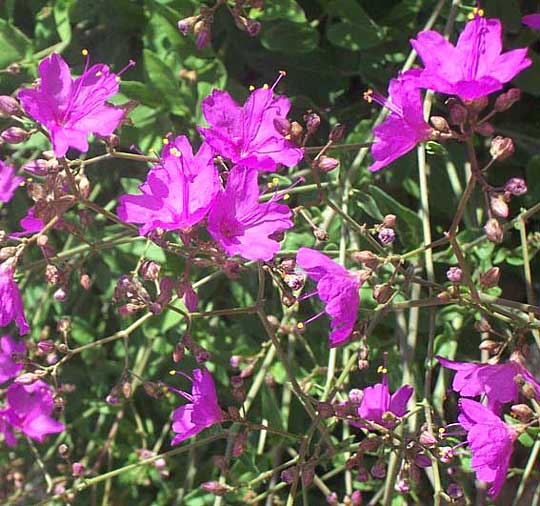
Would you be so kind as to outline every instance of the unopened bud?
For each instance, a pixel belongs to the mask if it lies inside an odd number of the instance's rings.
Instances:
[[[304,118],[306,122],[306,128],[309,134],[314,134],[319,127],[321,122],[321,119],[319,115],[315,113],[308,113]]]
[[[506,92],[498,96],[495,102],[494,106],[494,110],[498,112],[502,112],[507,110],[511,108],[515,103],[521,99],[522,93],[520,89],[516,88],[511,88]]]
[[[448,291],[444,291],[437,294],[436,297],[439,301],[443,303],[447,303],[451,301],[452,300],[452,296],[451,295]]]
[[[374,478],[381,479],[385,477],[387,469],[386,470],[386,465],[383,461],[378,461],[371,469],[371,474]]]
[[[380,284],[375,286],[373,290],[373,298],[380,304],[384,304],[389,301],[393,294],[393,290],[390,284],[386,283]]]
[[[339,500],[338,495],[334,492],[332,492],[332,493],[326,496],[326,502],[328,506],[339,506]]]
[[[0,139],[4,142],[11,144],[17,144],[23,142],[28,139],[30,135],[27,131],[19,127],[10,127],[3,131],[0,135]]]
[[[317,240],[322,241],[327,241],[329,237],[328,232],[321,228],[317,227],[312,230],[313,234]]]
[[[200,487],[205,491],[217,496],[223,496],[233,489],[229,485],[217,482],[218,481],[211,481],[205,482]]]
[[[162,386],[154,382],[149,381],[145,381],[143,384],[143,388],[146,394],[153,398],[158,399],[162,397],[164,392]]]
[[[437,438],[430,432],[428,431],[423,431],[420,435],[419,440],[420,444],[424,445],[425,446],[433,446],[437,444],[438,442]]]
[[[411,488],[409,480],[403,478],[396,481],[394,488],[395,491],[401,494],[406,494],[410,492]]]
[[[274,118],[273,123],[275,130],[281,135],[285,137],[286,136],[290,134],[291,130],[291,125],[290,121],[286,118],[282,117],[278,117]]]
[[[457,284],[459,284],[462,280],[463,274],[462,270],[458,267],[451,267],[446,273],[447,279],[451,282]]]
[[[493,213],[496,217],[503,218],[507,218],[509,213],[509,208],[507,203],[502,195],[494,195],[490,197],[490,206]]]
[[[494,218],[490,218],[487,222],[483,229],[487,237],[491,242],[498,243],[502,243],[504,238],[504,231],[498,220]]]
[[[237,436],[234,442],[232,454],[233,454],[233,457],[237,458],[241,456],[245,451],[247,447],[247,433],[243,432]]]
[[[489,100],[487,96],[483,96],[473,100],[467,101],[466,102],[468,109],[476,113],[478,113],[485,109],[489,103]]]
[[[521,196],[527,192],[527,186],[525,180],[521,178],[510,178],[506,183],[504,187],[505,192],[507,192],[515,196]]]
[[[447,489],[447,492],[451,499],[455,500],[460,499],[464,496],[463,489],[462,490],[461,486],[456,483],[450,483]]]
[[[495,355],[500,350],[501,346],[501,344],[495,341],[488,339],[484,339],[480,344],[478,348],[482,351],[486,351],[487,353],[491,355]]]
[[[528,405],[524,404],[519,404],[511,406],[511,414],[522,423],[529,423],[534,417],[534,412]]]
[[[355,490],[351,495],[351,506],[362,506],[362,494],[360,490]]]
[[[489,122],[485,122],[478,125],[474,129],[476,133],[485,137],[488,137],[494,134],[495,130],[494,126],[490,123]]]
[[[10,96],[6,95],[0,95],[0,117],[8,117],[12,115],[16,114],[20,111],[20,107],[18,101],[14,98]]]
[[[535,388],[530,382],[526,381],[525,380],[521,386],[521,391],[526,398],[529,399],[537,399],[537,392]]]
[[[67,298],[67,293],[65,289],[61,287],[55,291],[53,295],[53,298],[58,301],[60,302],[64,302]]]
[[[0,262],[2,262],[15,255],[17,251],[17,247],[5,247],[0,249]]]
[[[452,124],[456,125],[460,125],[464,124],[467,120],[468,114],[467,109],[457,101],[453,100],[448,102],[450,114],[450,119]]]
[[[490,324],[486,319],[483,318],[475,322],[474,327],[478,332],[486,333],[491,332],[492,328]]]
[[[299,145],[302,143],[303,129],[303,127],[297,122],[292,122],[291,125],[290,132],[291,140],[295,143]]]
[[[335,143],[339,142],[344,138],[346,129],[345,125],[337,123],[332,129],[329,135],[329,140]]]
[[[444,117],[438,116],[433,116],[429,119],[433,127],[437,130],[444,133],[448,133],[451,131],[449,125],[447,121]]]
[[[513,155],[515,148],[513,140],[511,138],[499,136],[497,136],[492,139],[490,149],[490,153],[493,159],[501,161],[506,159]]]
[[[325,402],[319,402],[317,408],[319,415],[322,419],[326,419],[330,418],[334,416],[334,409],[331,403]]]
[[[362,390],[360,389],[354,388],[349,391],[348,396],[349,401],[350,401],[356,404],[360,404],[362,401],[364,395]]]
[[[386,228],[391,228],[391,229],[395,228],[396,223],[397,219],[396,215],[392,214],[387,214],[389,215],[385,215],[382,222],[382,226]]]
[[[43,159],[37,159],[23,165],[22,168],[25,171],[33,175],[42,177],[47,175],[48,171],[48,162]]]
[[[364,264],[371,269],[375,269],[379,266],[381,262],[380,263],[379,257],[372,252],[367,250],[362,250],[364,251],[355,252],[351,254],[351,259],[355,262]]]
[[[388,245],[392,244],[395,240],[396,236],[395,231],[391,228],[381,228],[378,234],[378,238],[380,242],[384,245]]]
[[[295,270],[296,264],[296,259],[293,257],[289,258],[286,258],[281,261],[280,266],[281,269],[286,272],[291,272]]]
[[[319,159],[317,163],[318,168],[324,172],[328,173],[329,172],[335,169],[339,166],[340,162],[336,159],[332,157],[324,156],[324,155],[319,158]]]
[[[58,452],[59,454],[62,458],[66,458],[69,456],[70,452],[70,451],[69,447],[65,444],[60,444],[58,448]]]
[[[493,267],[484,273],[480,275],[480,284],[484,289],[491,288],[497,285],[499,281],[500,277],[500,269],[497,267]]]
[[[187,35],[191,30],[196,22],[198,21],[199,17],[197,16],[191,16],[182,19],[178,21],[177,26],[179,30],[183,35]]]
[[[13,381],[16,383],[22,385],[30,385],[34,383],[41,378],[40,377],[39,375],[35,373],[24,373],[20,375]]]
[[[72,465],[72,475],[75,477],[79,477],[83,475],[85,470],[85,466],[82,463],[78,462],[74,462]]]
[[[136,313],[142,308],[139,306],[134,304],[128,303],[123,305],[118,308],[118,312],[120,316],[125,317]]]
[[[158,279],[161,268],[160,264],[154,261],[146,260],[141,265],[139,271],[144,280],[155,281]]]
[[[37,347],[40,353],[44,354],[48,354],[54,351],[55,350],[55,346],[53,341],[51,340],[42,340],[37,343]]]

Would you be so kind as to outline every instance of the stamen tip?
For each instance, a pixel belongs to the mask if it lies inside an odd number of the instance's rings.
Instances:
[[[171,376],[175,376],[176,375],[176,371],[174,370],[170,370],[169,373]]]
[[[89,52],[86,48],[85,48],[81,50],[81,54],[84,56],[88,56]]]

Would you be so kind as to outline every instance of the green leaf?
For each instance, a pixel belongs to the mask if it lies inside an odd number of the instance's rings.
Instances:
[[[71,41],[72,33],[70,21],[70,10],[73,4],[73,0],[57,0],[54,4],[53,13],[57,31],[62,42],[66,45]]]
[[[268,425],[275,428],[283,428],[282,420],[281,419],[279,406],[275,396],[274,392],[267,387],[265,385],[262,389],[262,414],[265,419],[268,420]]]
[[[250,18],[262,21],[268,21],[280,19],[285,19],[292,22],[299,23],[306,23],[307,21],[304,11],[295,0],[273,0],[263,9],[254,9],[251,11]]]
[[[23,60],[31,54],[32,50],[32,42],[18,29],[3,19],[0,19],[0,69],[8,66],[9,64]]]
[[[287,21],[277,21],[275,22],[267,23],[262,27],[260,37],[262,45],[267,49],[271,51],[298,54],[311,52],[317,47],[319,39],[318,32],[312,27],[308,25],[301,25]]]

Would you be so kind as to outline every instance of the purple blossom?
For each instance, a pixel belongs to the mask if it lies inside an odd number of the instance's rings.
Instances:
[[[137,195],[125,195],[119,198],[118,216],[125,222],[142,224],[139,230],[142,236],[155,229],[186,231],[203,219],[209,210],[220,186],[217,170],[213,161],[214,153],[208,144],[204,143],[195,155],[187,137],[179,136],[164,147],[160,165],[156,165],[149,171],[146,181],[139,188],[143,194]]]
[[[528,370],[516,360],[510,360],[503,364],[482,364],[470,362],[459,362],[450,360],[437,356],[437,360],[446,368],[457,371],[453,381],[452,388],[462,396],[467,397],[474,397],[482,394],[486,394],[488,401],[487,407],[495,413],[499,413],[503,404],[518,401],[520,386],[516,380],[520,377],[522,381],[528,382],[534,389],[538,398],[540,398],[540,386]]]
[[[119,86],[118,74],[112,73],[107,65],[97,64],[89,68],[88,60],[82,76],[73,79],[68,65],[59,54],[54,53],[39,63],[40,84],[35,88],[22,90],[17,94],[26,113],[49,130],[56,157],[64,156],[70,147],[74,148],[82,152],[88,152],[88,135],[92,133],[102,136],[107,136],[113,133],[124,116],[124,110],[106,104],[107,100],[118,92]]]
[[[392,420],[385,419],[385,413],[390,413],[398,417],[404,416],[407,412],[407,404],[412,395],[414,390],[412,386],[408,385],[404,385],[392,394],[390,394],[387,375],[386,368],[381,368],[383,375],[382,382],[371,386],[364,389],[361,403],[358,409],[358,415],[361,419],[372,422],[391,429],[396,423]],[[366,425],[356,424],[363,427]]]
[[[242,108],[237,104],[227,92],[216,90],[202,102],[202,110],[205,118],[211,128],[199,128],[200,133],[204,136],[207,142],[222,156],[229,159],[235,164],[266,171],[274,171],[279,164],[291,167],[295,165],[302,159],[303,151],[299,148],[285,136],[277,131],[274,123],[286,118],[291,106],[288,98],[274,96],[273,88],[263,87],[253,91]]]
[[[211,426],[224,420],[224,416],[218,403],[217,395],[214,381],[210,372],[205,369],[193,369],[192,390],[191,394],[174,389],[178,393],[191,403],[179,407],[174,410],[172,414],[173,423],[172,428],[177,435],[172,439],[171,444],[175,445],[197,434],[206,428]]]
[[[23,369],[24,365],[13,360],[13,354],[26,354],[26,348],[24,342],[18,342],[8,335],[0,337],[0,384],[4,383],[4,382],[17,376],[17,374]]]
[[[534,30],[540,30],[540,13],[534,13],[532,14],[526,15],[522,17],[522,23],[530,28]]]
[[[0,264],[0,327],[4,327],[15,321],[21,335],[27,334],[30,329],[28,324],[25,318],[23,304],[17,283],[13,280],[15,269],[15,262],[11,259]]]
[[[380,242],[384,245],[388,245],[392,244],[395,240],[396,236],[395,231],[391,228],[381,228],[378,234],[378,238]]]
[[[9,235],[15,238],[33,234],[38,233],[46,226],[42,219],[35,217],[36,208],[31,206],[28,210],[26,215],[20,220],[20,224],[22,228],[21,232],[16,232]]]
[[[396,79],[391,79],[388,90],[388,98],[376,93],[369,91],[364,95],[368,102],[374,101],[388,109],[390,113],[383,123],[373,129],[375,142],[370,150],[375,161],[369,168],[370,171],[378,171],[410,151],[419,143],[430,139],[434,130],[424,121],[423,104],[418,81],[419,70],[412,70],[402,74]]]
[[[65,425],[50,417],[54,410],[53,393],[51,387],[42,381],[39,380],[29,385],[23,385],[14,383],[9,386],[6,396],[7,404],[6,409],[0,411],[0,432],[3,432],[8,446],[16,445],[16,440],[12,429],[16,429],[31,438],[39,442],[43,442],[47,434],[58,433],[65,429]]]
[[[265,203],[259,203],[259,190],[256,170],[237,166],[230,171],[225,190],[217,196],[208,217],[208,230],[210,234],[221,246],[226,253],[231,256],[238,254],[247,259],[268,261],[280,250],[280,243],[271,236],[293,227],[290,210],[286,205],[278,204],[274,198]]]
[[[331,331],[329,337],[329,347],[336,347],[348,341],[356,322],[359,303],[359,290],[363,282],[359,277],[319,252],[309,248],[302,247],[298,251],[296,259],[297,265],[305,271],[308,277],[317,283],[317,293],[320,299],[326,303],[325,312],[331,317]]]
[[[24,178],[19,176],[15,176],[15,170],[10,166],[5,164],[0,161],[0,202],[5,203],[9,202],[13,196],[15,191],[20,185],[24,180]]]
[[[443,35],[431,30],[422,32],[410,42],[419,55],[425,66],[420,79],[421,86],[445,94],[458,96],[464,100],[471,100],[488,95],[499,90],[533,62],[527,57],[527,48],[522,48],[502,53],[502,27],[499,19],[486,19],[480,16],[476,16],[467,23],[455,46],[446,40]]]
[[[467,432],[467,440],[472,453],[471,467],[475,470],[477,479],[492,484],[488,492],[493,499],[497,497],[505,481],[513,449],[513,445],[518,435],[517,430],[505,423],[487,408],[478,402],[468,399],[460,399],[460,414],[457,420]]]

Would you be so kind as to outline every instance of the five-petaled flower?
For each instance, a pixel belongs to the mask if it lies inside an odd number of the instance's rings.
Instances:
[[[139,188],[143,194],[121,196],[119,200],[118,215],[125,222],[141,224],[140,234],[144,235],[157,228],[165,230],[186,231],[199,222],[206,216],[220,187],[218,173],[213,161],[214,153],[212,149],[207,143],[203,143],[198,152],[194,154],[188,139],[183,135],[167,142],[163,150],[160,164],[155,166],[149,171],[146,181]]]
[[[457,96],[464,100],[471,100],[488,95],[502,89],[503,85],[511,80],[533,62],[527,57],[527,48],[522,48],[502,53],[502,27],[500,19],[486,19],[480,15],[476,15],[473,19],[467,23],[454,47],[441,33],[431,30],[420,32],[416,39],[411,40],[411,44],[422,60],[424,67],[418,82],[424,88],[428,88],[441,93]]]
[[[280,243],[272,237],[274,234],[282,232],[292,227],[291,212],[288,206],[276,203],[276,197],[272,197],[270,201],[263,203],[259,203],[260,192],[258,187],[256,170],[238,166],[229,171],[226,187],[216,198],[208,217],[208,230],[210,234],[220,245],[227,254],[231,256],[238,254],[245,259],[270,261],[280,248]]]
[[[222,156],[231,160],[234,164],[265,171],[274,171],[280,164],[289,167],[296,165],[303,156],[303,151],[284,135],[276,130],[275,122],[285,118],[289,111],[291,105],[288,98],[274,96],[273,88],[263,87],[253,91],[243,106],[239,106],[227,92],[216,90],[202,102],[202,109],[204,116],[210,127],[206,128],[199,127],[199,131],[210,145]]]
[[[359,303],[359,290],[363,281],[357,274],[349,271],[323,254],[313,249],[303,247],[298,250],[296,260],[297,264],[307,275],[311,279],[318,284],[316,292],[321,300],[326,303],[325,311],[331,318],[331,331],[329,337],[329,347],[335,347],[341,345],[348,341],[356,322]],[[302,328],[307,322],[299,324]],[[321,311],[316,317],[322,315]]]
[[[88,62],[82,75],[74,79],[71,75],[69,66],[59,54],[54,53],[39,63],[40,81],[38,87],[20,90],[18,96],[26,113],[49,130],[56,157],[63,157],[71,146],[82,152],[88,152],[88,135],[92,133],[104,136],[112,134],[124,116],[124,110],[107,104],[107,100],[119,91],[119,74],[112,73],[107,65],[97,64],[88,68]]]
[[[15,170],[11,166],[7,165],[0,161],[0,202],[5,203],[9,202],[13,196],[15,191],[24,180],[24,178],[19,176],[15,176]]]
[[[0,327],[4,327],[15,321],[21,335],[27,334],[30,329],[25,317],[22,299],[17,283],[14,281],[15,263],[15,259],[11,258],[0,264]]]
[[[26,352],[26,347],[23,341],[18,342],[8,335],[0,337],[0,385],[6,381],[15,377],[22,370],[24,366],[20,361],[14,360],[14,355],[24,355]]]
[[[484,482],[492,484],[488,492],[493,499],[497,497],[505,481],[513,449],[514,443],[518,436],[518,432],[511,426],[505,423],[487,408],[478,402],[468,399],[460,399],[460,413],[458,420],[461,425],[467,432],[467,440],[472,453],[471,467],[475,470],[477,478]]]
[[[214,381],[212,376],[208,370],[204,369],[193,369],[192,388],[191,395],[186,392],[171,388],[171,390],[183,396],[189,403],[175,409],[172,414],[173,423],[172,428],[177,435],[172,439],[171,444],[175,445],[199,433],[203,430],[211,426],[224,420],[224,415],[219,405]]]

